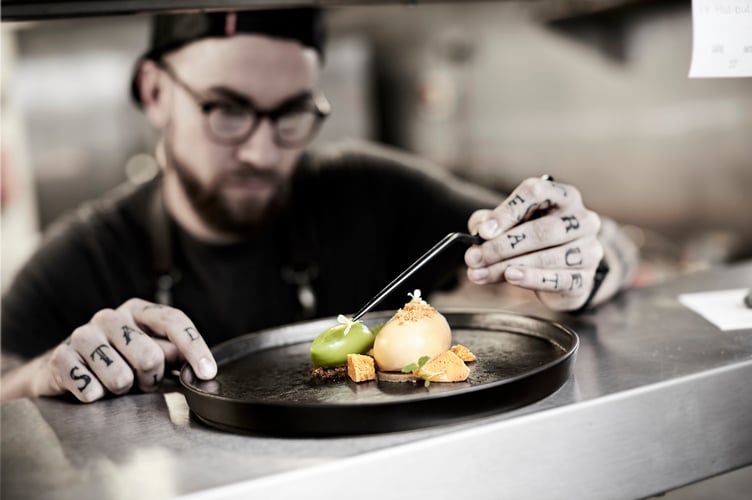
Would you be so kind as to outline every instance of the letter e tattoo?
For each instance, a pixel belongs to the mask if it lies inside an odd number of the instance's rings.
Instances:
[[[526,236],[523,232],[523,234],[519,234],[517,235],[511,234],[507,235],[508,240],[509,239],[512,248],[515,248],[517,244],[526,238]]]
[[[571,275],[572,281],[569,290],[574,290],[572,289],[578,288],[578,289],[583,287],[583,283],[582,276],[580,273],[572,273]]]
[[[509,204],[510,206],[514,206],[520,203],[524,203],[526,201],[518,194],[516,194],[512,200],[510,200]]]

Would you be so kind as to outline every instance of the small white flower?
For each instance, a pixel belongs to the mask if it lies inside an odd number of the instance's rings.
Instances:
[[[408,293],[408,294],[412,299],[412,301],[418,302],[422,304],[426,304],[426,301],[422,300],[421,296],[421,292],[420,289],[415,289],[413,293]]]
[[[349,332],[351,328],[354,323],[351,319],[341,314],[339,314],[337,318],[338,323],[347,325],[343,333],[346,336]]]

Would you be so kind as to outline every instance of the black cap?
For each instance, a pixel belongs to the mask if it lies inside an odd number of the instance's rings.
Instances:
[[[272,9],[223,12],[207,12],[165,15],[157,15],[152,18],[150,48],[137,62],[131,84],[131,94],[136,103],[141,106],[141,101],[137,83],[138,68],[145,59],[160,60],[165,54],[178,49],[196,40],[211,37],[228,37],[242,33],[259,34],[279,38],[297,40],[303,45],[315,49],[323,62],[324,55],[325,29],[322,9],[313,7]]]

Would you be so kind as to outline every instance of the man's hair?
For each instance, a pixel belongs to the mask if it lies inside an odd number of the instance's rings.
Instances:
[[[140,65],[143,61],[149,59],[159,61],[167,54],[197,40],[212,37],[224,38],[243,33],[258,34],[277,38],[294,40],[317,51],[321,60],[324,61],[325,27],[322,9],[314,7],[215,12],[208,12],[166,15],[157,15],[152,18],[149,50],[137,62],[131,83],[131,94],[138,107],[142,106],[137,78]]]

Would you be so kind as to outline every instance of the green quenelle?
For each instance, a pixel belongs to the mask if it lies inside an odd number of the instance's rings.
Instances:
[[[375,334],[363,322],[357,321],[350,325],[349,332],[345,335],[346,324],[340,324],[327,329],[316,337],[310,346],[310,355],[315,367],[329,368],[346,364],[348,354],[362,354],[368,351],[374,344]]]

